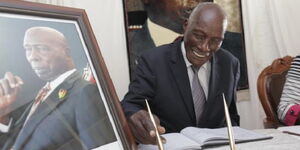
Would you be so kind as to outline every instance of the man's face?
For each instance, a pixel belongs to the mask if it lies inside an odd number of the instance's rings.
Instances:
[[[224,23],[224,19],[219,19],[221,18],[216,17],[210,13],[205,14],[199,13],[201,15],[194,15],[191,19],[190,17],[190,21],[186,21],[184,24],[184,40],[186,51],[186,55],[189,62],[196,66],[200,66],[202,65],[209,60],[212,56],[220,47],[222,43],[224,36],[225,28],[226,24]]]
[[[178,33],[183,33],[182,25],[184,21],[188,19],[190,13],[191,13],[192,9],[196,7],[199,2],[204,2],[209,0],[142,0],[144,1],[148,1],[149,5],[148,4],[149,8],[147,11],[149,15],[149,18],[154,22],[158,24],[174,31]]]
[[[33,31],[33,32],[26,33],[23,45],[26,51],[26,57],[32,68],[39,78],[46,81],[50,81],[56,78],[63,73],[68,70],[68,65],[67,67],[69,55],[68,57],[66,53],[66,48],[62,46],[62,45],[55,36],[51,36],[54,34],[49,34],[37,31],[37,32]]]

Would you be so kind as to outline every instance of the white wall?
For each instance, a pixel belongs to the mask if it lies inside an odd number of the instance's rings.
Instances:
[[[74,0],[74,7],[81,8],[85,9],[87,13],[95,35],[99,45],[106,64],[109,72],[114,84],[115,88],[120,99],[126,94],[128,88],[129,80],[129,72],[127,54],[125,29],[123,11],[123,7],[122,0]]]
[[[101,50],[102,55],[107,66],[109,72],[114,84],[115,88],[120,99],[126,94],[128,88],[129,80],[129,72],[127,55],[126,44],[124,20],[123,11],[123,7],[122,0],[74,0],[74,3],[69,6],[85,9],[87,13],[95,35]]]

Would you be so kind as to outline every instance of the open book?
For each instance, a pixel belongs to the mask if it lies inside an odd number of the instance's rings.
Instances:
[[[166,150],[183,150],[200,149],[203,147],[221,145],[228,144],[229,142],[228,136],[227,133],[227,127],[215,129],[202,128],[192,127],[188,127],[183,129],[180,133],[170,133],[162,135],[162,136],[166,138],[167,142],[167,143],[163,145]],[[236,143],[247,142],[266,139],[270,139],[273,137],[260,134],[253,131],[248,130],[238,127],[233,127],[233,131]],[[150,145],[140,144],[139,147],[140,150],[156,150],[158,146],[154,145]]]

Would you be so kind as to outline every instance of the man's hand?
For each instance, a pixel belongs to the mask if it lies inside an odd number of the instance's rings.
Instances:
[[[0,79],[0,122],[4,120],[7,120],[7,118],[5,117],[10,110],[9,111],[11,104],[13,104],[15,102],[18,92],[20,88],[23,83],[22,79],[19,77],[14,75],[10,72],[6,72],[4,78]]]
[[[148,112],[144,110],[140,110],[132,115],[129,119],[129,125],[138,143],[147,144],[155,144],[157,143],[155,131],[155,128],[151,120]],[[160,127],[160,122],[159,118],[155,115],[153,115],[156,125],[158,129],[159,134],[164,134],[165,132],[165,128],[161,126]],[[162,137],[161,137],[163,142],[167,141]]]

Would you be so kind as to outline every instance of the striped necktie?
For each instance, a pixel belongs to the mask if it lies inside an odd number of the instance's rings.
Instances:
[[[196,123],[198,127],[199,123],[202,113],[204,109],[204,107],[206,100],[205,94],[203,89],[200,83],[198,75],[199,67],[192,66],[193,74],[194,72],[192,83],[192,92],[194,107],[196,118]]]
[[[50,90],[50,84],[48,81],[47,84],[41,89],[37,95],[33,104],[30,111],[24,124],[24,126],[27,121],[36,110],[39,105],[40,104],[42,103],[45,97],[48,93]]]

